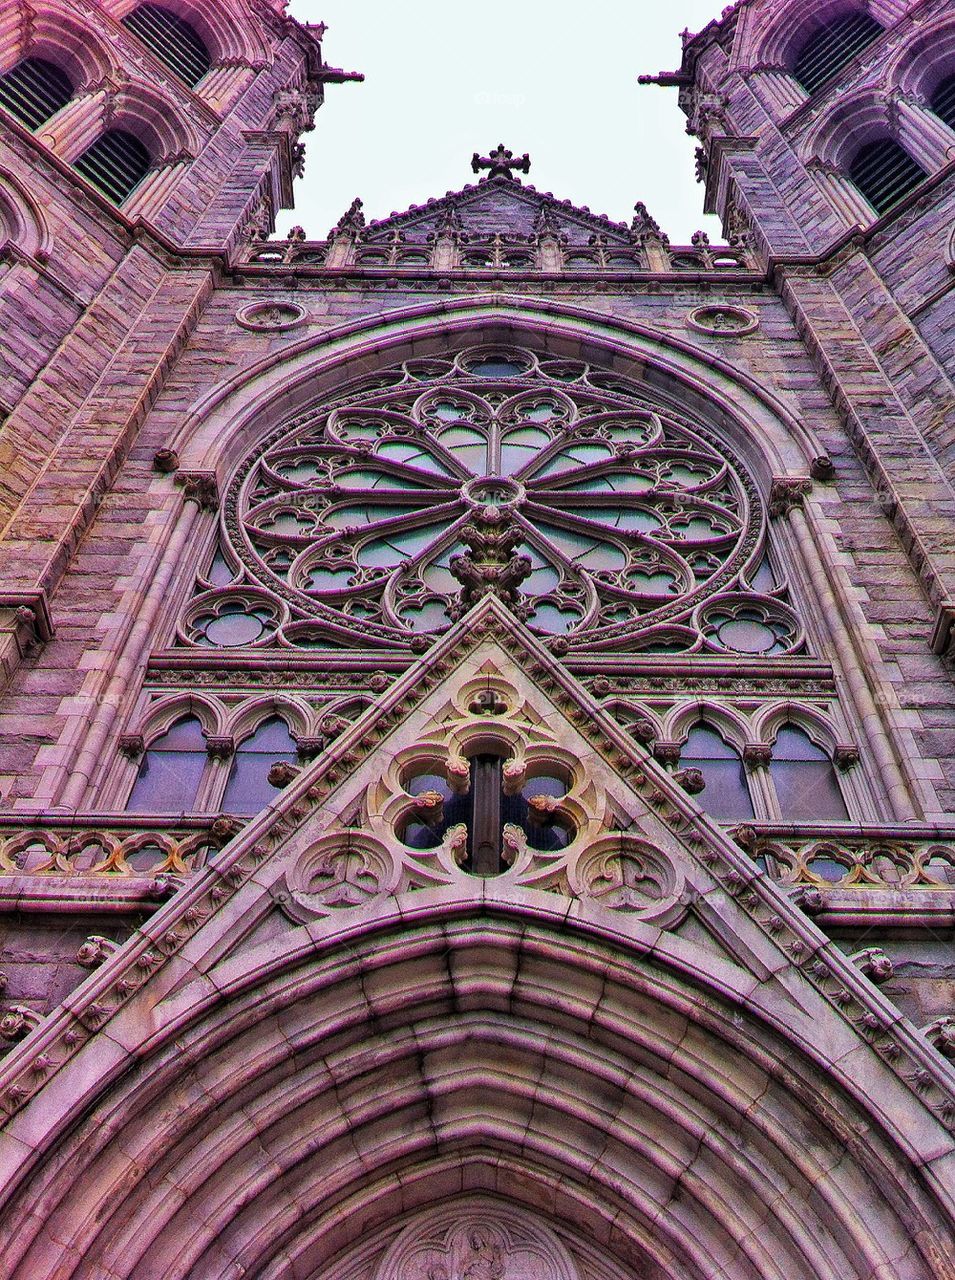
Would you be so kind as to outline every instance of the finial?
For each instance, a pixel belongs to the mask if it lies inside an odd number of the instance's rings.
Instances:
[[[336,225],[330,231],[328,239],[332,239],[339,235],[345,234],[356,235],[365,227],[366,221],[363,212],[363,202],[360,198],[356,198]]]
[[[515,160],[514,153],[501,143],[496,150],[491,152],[488,157],[481,157],[479,153],[475,152],[472,161],[472,169],[474,173],[478,173],[483,169],[489,170],[488,179],[500,177],[516,181],[512,169],[528,174],[531,163],[529,155],[525,153],[521,158]]]

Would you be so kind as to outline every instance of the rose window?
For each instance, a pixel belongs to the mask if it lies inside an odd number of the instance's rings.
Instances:
[[[306,621],[392,641],[445,630],[483,595],[496,594],[537,633],[588,646],[637,642],[645,648],[771,653],[790,652],[801,643],[800,627],[772,584],[756,588],[765,540],[763,507],[745,469],[701,424],[650,400],[639,384],[577,362],[540,360],[524,350],[483,348],[450,358],[411,361],[345,388],[323,406],[276,431],[240,469],[226,496],[226,528],[245,581],[275,593],[290,621],[282,640],[290,645]],[[716,596],[732,597],[721,614],[706,612]],[[218,628],[238,625],[214,621],[205,625],[206,644]]]

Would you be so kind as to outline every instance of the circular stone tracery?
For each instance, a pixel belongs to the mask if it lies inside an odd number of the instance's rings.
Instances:
[[[566,636],[569,643],[614,643],[665,624],[691,627],[704,647],[725,648],[700,621],[702,607],[721,592],[739,590],[762,553],[764,514],[753,483],[743,466],[701,427],[648,400],[638,384],[573,361],[542,361],[524,350],[476,348],[447,359],[412,360],[344,388],[338,395],[274,433],[241,467],[226,496],[226,526],[233,548],[252,578],[285,599],[295,620],[319,620],[389,639],[445,630],[469,602],[492,589],[501,571],[514,588],[504,599],[538,633]],[[756,595],[771,612],[779,602]]]

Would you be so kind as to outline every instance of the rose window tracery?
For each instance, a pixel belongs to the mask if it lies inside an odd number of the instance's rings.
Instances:
[[[445,630],[483,595],[495,594],[537,633],[587,647],[625,643],[650,650],[764,653],[796,652],[804,633],[773,581],[761,573],[766,535],[763,504],[744,466],[699,423],[651,401],[639,384],[576,361],[539,359],[527,350],[475,347],[452,358],[412,360],[346,387],[319,408],[276,431],[240,468],[226,495],[225,532],[239,570],[220,607],[206,591],[201,612],[180,631],[185,642],[208,646],[241,633],[234,604],[242,591],[268,590],[277,605],[266,618],[259,603],[245,630],[260,644],[280,627],[277,643],[296,646],[296,624],[317,622],[394,643]]]

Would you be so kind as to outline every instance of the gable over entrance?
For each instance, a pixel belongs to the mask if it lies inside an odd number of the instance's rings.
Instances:
[[[953,1155],[951,1073],[867,981],[589,698],[517,619],[491,597],[479,604],[364,716],[6,1060],[0,1085],[10,1119],[3,1140],[7,1232],[1,1263],[10,1277],[386,1277],[409,1274],[511,1277],[511,1256],[527,1275],[688,1277],[926,1277],[950,1273],[943,1190]],[[481,757],[499,756],[507,789],[564,826],[568,838],[553,848],[528,819],[504,825],[495,874],[474,875],[454,823],[430,843],[408,837],[442,799],[412,784],[433,777],[460,795]],[[558,777],[565,793],[543,803],[543,779]]]

